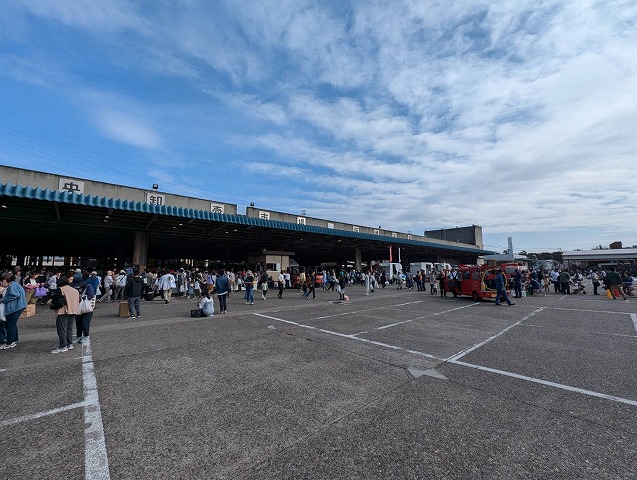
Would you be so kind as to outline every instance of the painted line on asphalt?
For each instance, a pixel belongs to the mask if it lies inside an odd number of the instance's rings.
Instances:
[[[438,360],[444,360],[428,353],[406,349],[402,347],[362,338],[351,334],[344,334],[337,332],[311,326],[292,321],[257,313],[253,313],[253,315],[277,321],[302,328],[340,337],[382,347],[385,348],[402,351],[412,354]]]
[[[463,350],[452,356],[447,359],[447,361],[454,362],[475,350],[483,346],[502,335],[511,329],[519,325],[524,321],[545,309],[542,307],[535,310],[531,313],[523,318],[519,321],[513,324],[501,331],[485,340],[467,349]]]
[[[632,313],[631,315],[630,313],[631,318],[633,322],[634,327],[637,333],[637,314]]]
[[[637,401],[615,396],[593,391],[570,386],[536,378],[496,369],[454,360],[449,360],[449,363],[471,368],[496,374],[523,380],[564,390],[604,399],[633,406],[637,406]]]
[[[82,342],[83,354],[82,364],[83,378],[84,403],[85,437],[85,480],[109,480],[110,478],[108,459],[106,447],[104,430],[101,413],[101,409],[90,343],[90,338],[87,338],[85,342]]]
[[[404,303],[396,305],[383,306],[354,311],[338,313],[339,314],[328,315],[324,316],[316,317],[310,320],[319,320],[338,317],[341,316],[353,315],[355,314],[364,313],[372,311],[373,312],[377,311],[381,309],[391,309],[395,307],[413,304],[424,302],[420,300],[418,301]]]
[[[623,312],[611,311],[598,310],[588,309],[563,308],[560,307],[545,307],[545,309],[550,310],[569,311],[582,312],[597,313],[618,314],[618,313],[623,314]]]
[[[585,330],[581,330],[582,333],[610,336],[615,336],[633,338],[637,338],[637,335],[619,334],[599,331]],[[533,324],[526,323],[520,326],[526,327],[543,328],[552,328],[553,326]],[[637,330],[637,325],[636,328]]]
[[[75,409],[85,407],[87,402],[79,402],[76,403],[33,414],[17,417],[6,420],[0,421],[0,428],[21,423],[37,419],[48,416],[67,411]]]
[[[391,324],[375,328],[374,330],[381,330],[403,324],[411,322],[422,319],[429,318],[439,315],[462,309],[479,305],[477,302],[472,304],[466,305],[448,310],[443,311],[423,316]]]

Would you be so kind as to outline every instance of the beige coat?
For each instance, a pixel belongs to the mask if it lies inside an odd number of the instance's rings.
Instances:
[[[68,304],[57,311],[57,315],[77,315],[79,312],[79,306],[80,298],[78,290],[68,285],[63,285],[60,289],[65,297]]]

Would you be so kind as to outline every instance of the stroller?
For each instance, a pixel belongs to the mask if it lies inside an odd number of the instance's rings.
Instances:
[[[577,278],[576,278],[571,281],[571,294],[576,294],[580,293],[585,295],[586,293],[585,286],[583,282],[583,279]]]

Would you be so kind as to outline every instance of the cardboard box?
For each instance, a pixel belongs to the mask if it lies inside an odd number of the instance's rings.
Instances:
[[[35,315],[36,311],[36,305],[34,304],[28,304],[26,308],[20,316],[19,319],[21,319],[31,317]]]
[[[120,301],[119,304],[119,317],[123,317],[125,318],[129,316],[128,301]]]

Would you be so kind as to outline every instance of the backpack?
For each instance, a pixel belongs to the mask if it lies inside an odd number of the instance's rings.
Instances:
[[[67,304],[66,298],[60,289],[56,289],[52,295],[51,300],[50,309],[54,310],[58,310],[66,306]]]

